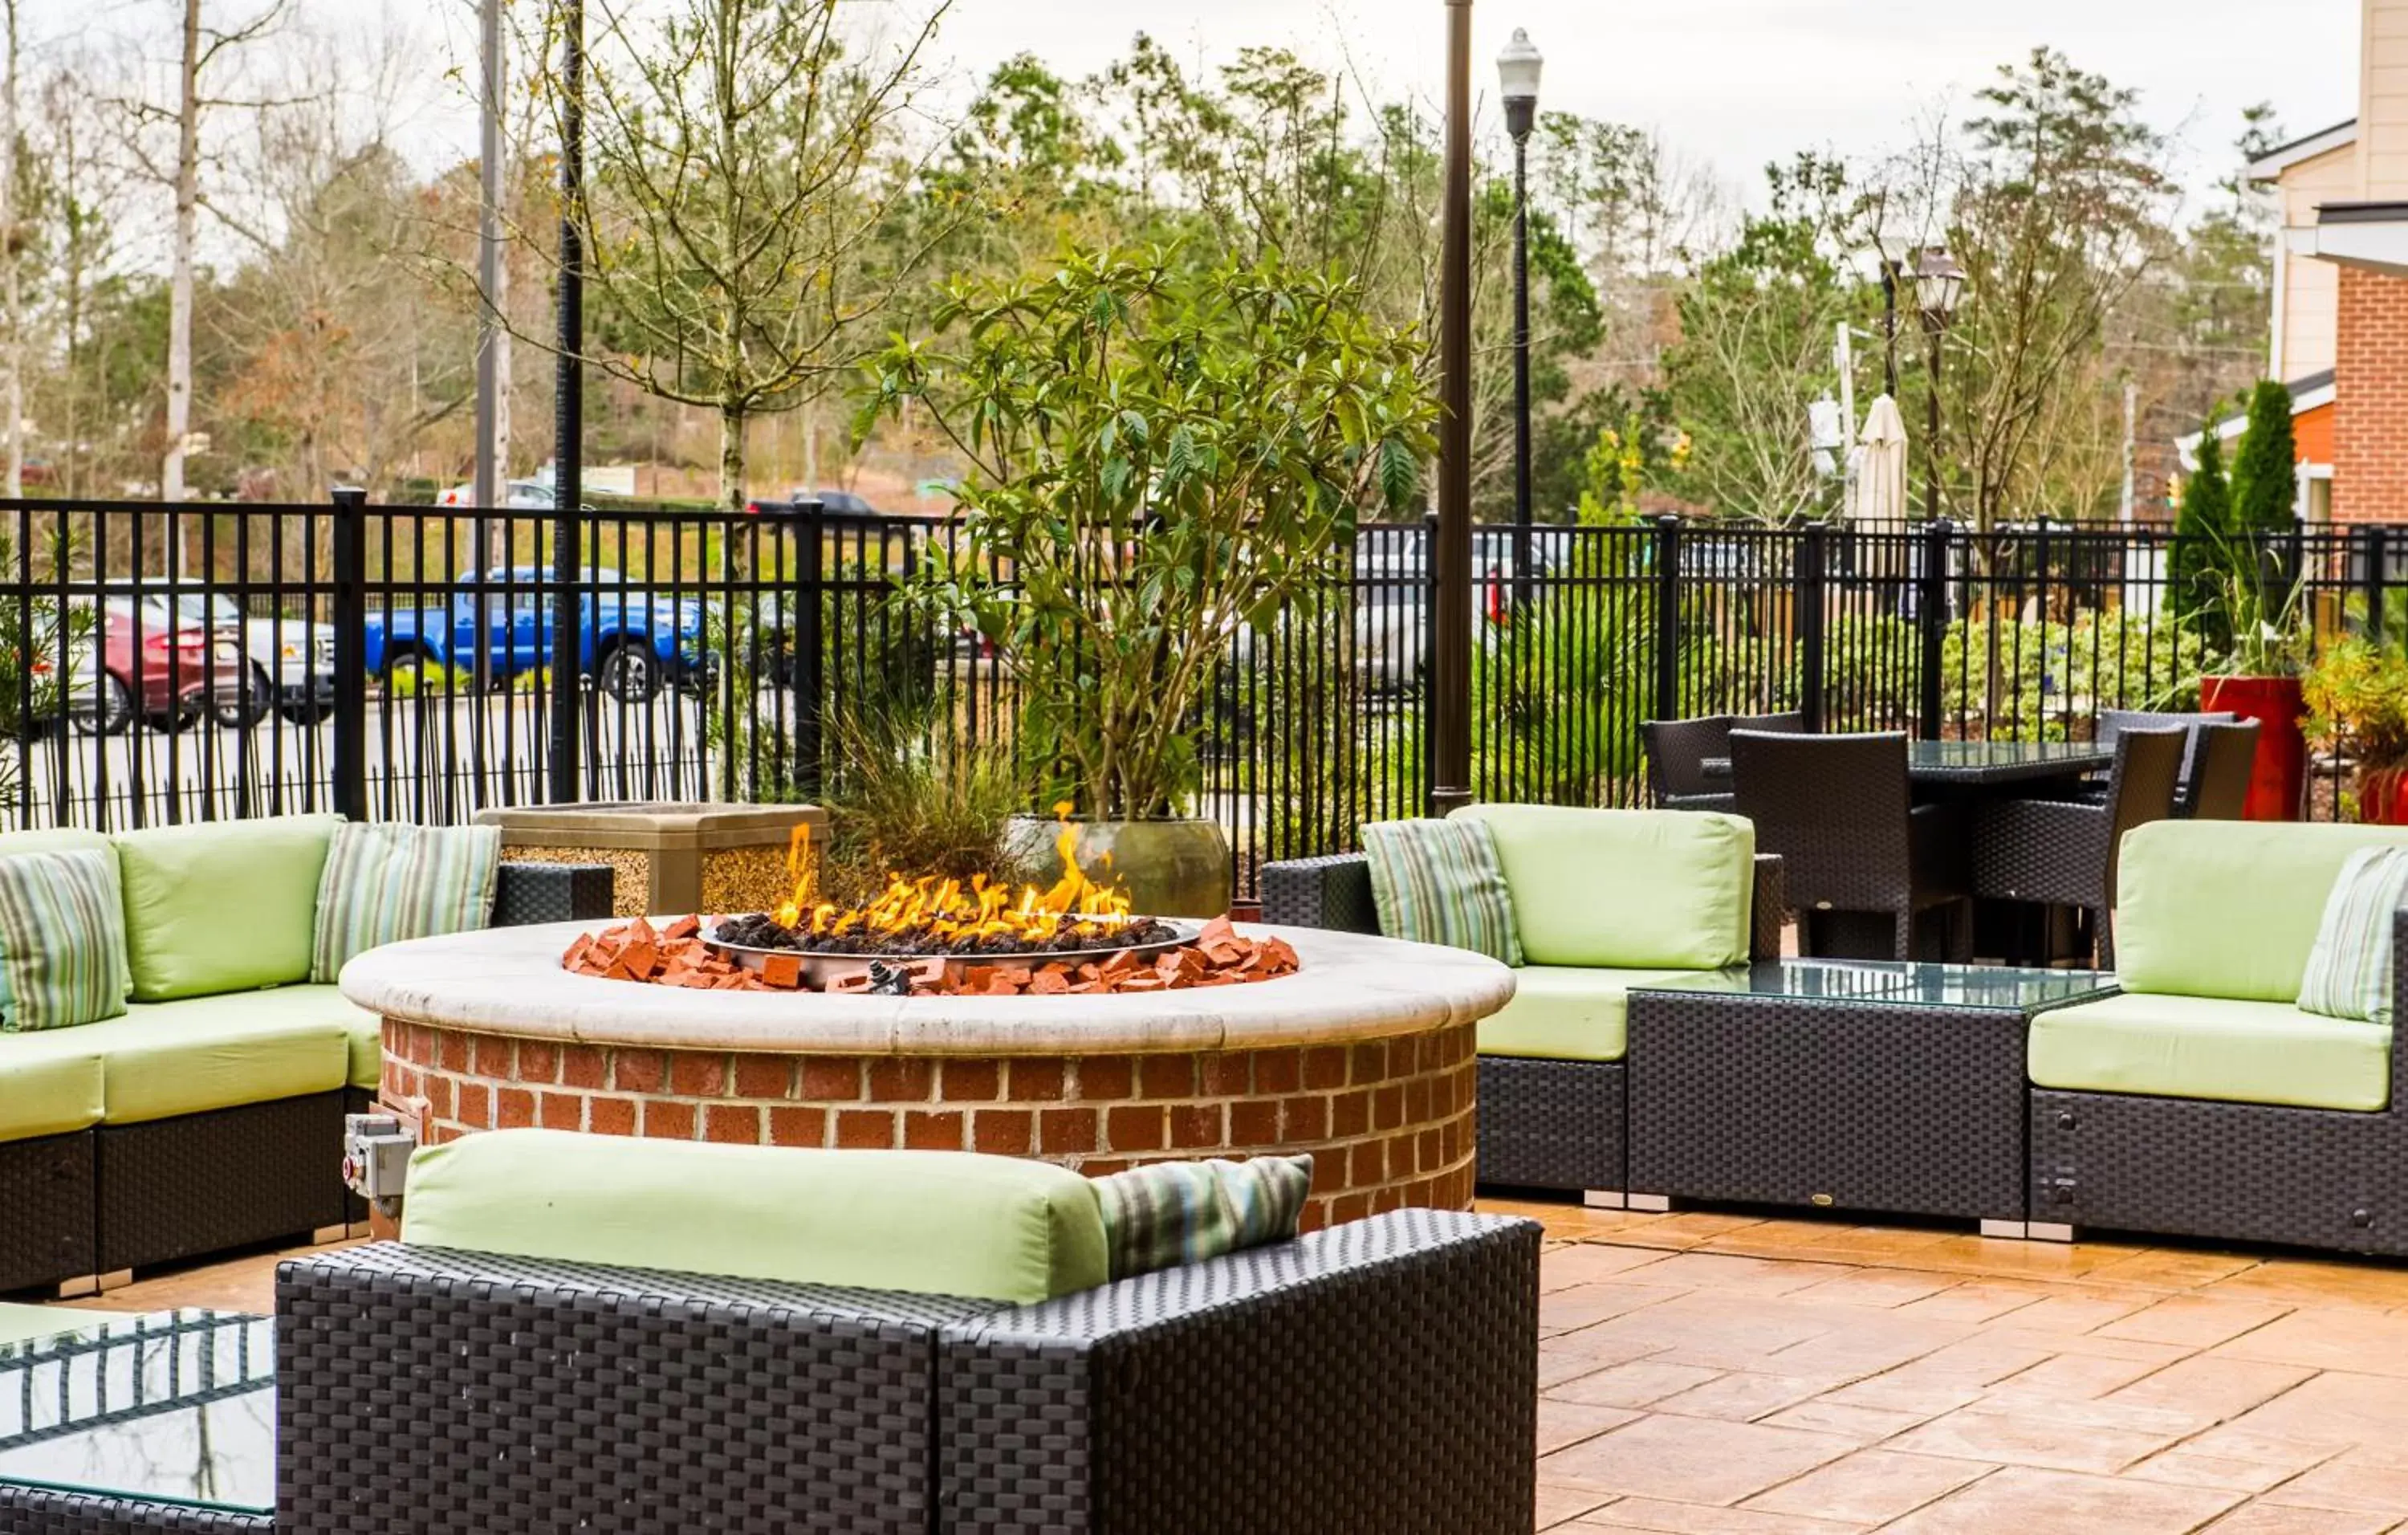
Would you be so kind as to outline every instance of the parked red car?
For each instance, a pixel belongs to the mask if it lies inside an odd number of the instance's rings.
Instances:
[[[115,735],[128,728],[137,712],[154,727],[182,730],[205,716],[212,701],[238,705],[251,674],[238,639],[204,627],[162,625],[147,613],[138,624],[131,603],[114,599],[102,604],[97,644],[85,651],[66,686],[67,716],[78,731],[92,735]]]

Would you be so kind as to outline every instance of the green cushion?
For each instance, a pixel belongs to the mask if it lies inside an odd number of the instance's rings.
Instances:
[[[351,1006],[345,1002],[349,1040],[349,1064],[348,1085],[371,1090],[380,1087],[381,1021],[379,1015]],[[335,991],[334,987],[311,988],[303,989]]]
[[[352,1010],[332,987],[300,986],[131,1007],[126,1016],[68,1029],[9,1037],[0,1044],[10,1057],[54,1059],[96,1050],[102,1057],[104,1123],[127,1124],[339,1089],[351,1076]]]
[[[1478,805],[1454,812],[1482,820],[1491,827],[1512,901],[1523,954],[1529,965],[1713,970],[1748,958],[1756,837],[1751,822],[1733,816],[1679,811],[1610,811],[1528,805]]]
[[[345,963],[360,953],[399,941],[480,929],[489,925],[494,900],[502,835],[499,825],[423,827],[396,823],[338,825],[331,839],[317,897],[311,980],[333,984]]]
[[[114,853],[115,842],[106,834],[77,828],[54,828],[27,830],[0,834],[0,857],[28,853],[93,850]]]
[[[1479,953],[1512,967],[1524,961],[1514,926],[1514,913],[1489,827],[1479,820],[1466,819],[1422,819],[1365,825],[1361,834],[1382,934],[1392,939],[1454,947]]]
[[[0,1142],[79,1131],[100,1122],[104,1109],[102,1055],[99,1050],[79,1038],[74,1045],[63,1046],[45,1040],[42,1048],[19,1048],[42,1035],[0,1038]]]
[[[2353,851],[2369,846],[2408,846],[2408,828],[2350,825],[2170,821],[2150,824],[2126,834],[2120,856],[2115,939],[2118,976],[2126,991],[2291,1003],[2297,998],[2326,904],[2341,868]]]
[[[103,1323],[134,1321],[134,1313],[94,1311],[77,1308],[0,1302],[0,1345],[44,1338],[63,1332],[89,1328]]]
[[[1695,969],[1618,969],[1527,966],[1514,970],[1516,992],[1505,1008],[1477,1024],[1478,1052],[1486,1055],[1589,1061],[1618,1061],[1626,1054],[1627,998],[1629,989],[1693,974]]]
[[[1313,1176],[1314,1157],[1304,1155],[1154,1163],[1093,1181],[1107,1243],[1111,1278],[1117,1280],[1204,1261],[1256,1246],[1295,1240]]]
[[[1096,1198],[1088,1181],[1067,1169],[1040,1161],[960,1153],[805,1150],[655,1140],[540,1130],[488,1131],[417,1151],[411,1161],[402,1236],[407,1242],[581,1262],[1025,1302],[1097,1286],[1107,1280],[1106,1244]]]
[[[320,879],[337,816],[321,815],[208,823],[121,833],[114,838],[122,865],[135,998],[144,1002],[198,997],[306,980],[309,971]]]
[[[2041,1087],[2365,1112],[2381,1111],[2388,1102],[2391,1028],[2301,1012],[2286,1003],[2150,994],[2128,994],[2095,1002],[2044,1011],[2035,1017],[2027,1040],[2030,1081]]]

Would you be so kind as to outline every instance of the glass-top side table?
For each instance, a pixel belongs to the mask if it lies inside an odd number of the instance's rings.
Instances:
[[[0,1345],[0,1529],[13,1528],[12,1515],[33,1515],[36,1528],[253,1535],[273,1530],[276,1416],[273,1319],[194,1309],[77,1324],[78,1313],[62,1309],[60,1333]]]
[[[1793,959],[1634,987],[1628,1013],[1629,1185],[1633,1208],[1665,1208],[1675,1198],[1972,1219],[1987,1236],[2028,1236],[2026,1035],[2035,1013],[2114,995],[2114,978],[2095,972]]]

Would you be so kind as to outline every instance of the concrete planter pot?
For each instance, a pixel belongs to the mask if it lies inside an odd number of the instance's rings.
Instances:
[[[1116,877],[1126,888],[1138,914],[1166,917],[1210,918],[1227,912],[1232,894],[1230,850],[1221,825],[1210,820],[1182,818],[1129,821],[1073,820],[1081,834],[1077,854],[1092,878]],[[1060,824],[1050,817],[1025,816],[1013,819],[1010,842],[1042,885],[1061,877],[1062,866],[1056,848]],[[1101,861],[1110,854],[1110,875],[1105,874]]]

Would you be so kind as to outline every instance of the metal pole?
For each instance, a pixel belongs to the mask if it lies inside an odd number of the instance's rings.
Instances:
[[[365,653],[366,594],[365,489],[338,486],[332,491],[331,583],[329,617],[333,625],[335,690],[331,758],[331,809],[345,819],[359,820],[366,817],[365,753],[366,715]]]
[[[480,578],[476,599],[477,643],[471,648],[477,694],[482,695],[491,688],[494,624],[491,598],[481,579],[494,563],[491,509],[500,504],[500,466],[497,461],[506,381],[501,375],[502,232],[501,201],[504,194],[502,125],[504,58],[499,0],[480,0],[480,196],[479,247],[480,317],[476,357],[476,404],[472,495],[476,510],[472,530],[475,568]],[[484,710],[480,704],[470,715],[473,758],[485,761]]]
[[[1926,322],[1928,342],[1927,476],[1926,514],[1928,521],[1936,522],[1941,518],[1941,435],[1942,425],[1941,395],[1942,358],[1942,323],[1928,315]]]
[[[1442,208],[1443,230],[1440,294],[1441,421],[1437,491],[1439,520],[1433,563],[1437,607],[1432,653],[1433,814],[1442,815],[1470,802],[1471,538],[1470,466],[1472,444],[1472,283],[1471,0],[1447,0],[1448,56]]]
[[[1513,253],[1514,302],[1515,487],[1514,605],[1518,612],[1530,603],[1533,509],[1531,357],[1526,173],[1527,131],[1517,118],[1513,126],[1524,129],[1513,136],[1515,165],[1515,207]]]
[[[1885,390],[1895,402],[1899,388],[1897,351],[1898,324],[1898,265],[1885,254],[1881,257],[1885,323]]]
[[[583,0],[563,0],[561,171],[562,218],[560,229],[557,365],[555,389],[554,496],[548,793],[551,803],[572,803],[579,799],[578,718],[580,704],[580,595],[577,585],[580,562],[581,444],[582,247],[578,220],[581,217],[584,38]]]

